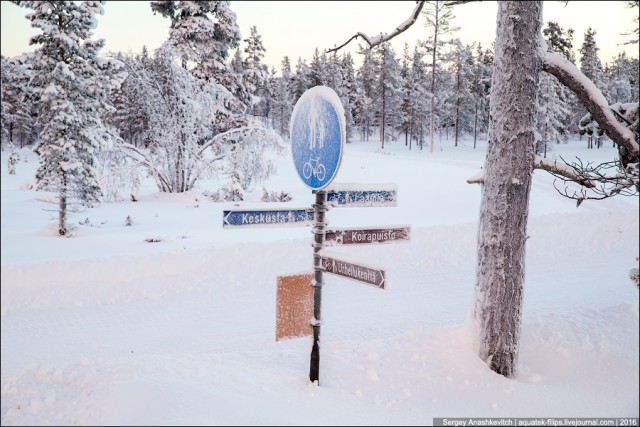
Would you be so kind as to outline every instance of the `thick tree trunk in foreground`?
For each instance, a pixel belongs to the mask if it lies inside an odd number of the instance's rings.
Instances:
[[[537,52],[537,41],[542,19],[542,1],[506,1],[499,4],[490,111],[489,145],[485,165],[485,175],[481,202],[478,238],[478,259],[473,318],[476,329],[479,356],[496,372],[510,378],[516,374],[521,326],[522,297],[525,269],[525,246],[531,181],[534,164],[534,124],[536,91],[541,64]]]

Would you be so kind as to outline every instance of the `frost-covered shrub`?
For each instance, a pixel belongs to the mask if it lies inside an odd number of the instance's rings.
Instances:
[[[277,192],[278,191],[268,192],[264,186],[263,189],[262,202],[286,202],[292,200],[292,198],[289,193],[283,191]]]

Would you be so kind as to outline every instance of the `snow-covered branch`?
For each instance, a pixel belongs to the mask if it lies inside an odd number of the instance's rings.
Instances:
[[[154,162],[149,159],[147,155],[136,146],[126,143],[121,143],[117,146],[122,149],[122,153],[136,161],[138,164],[133,166],[144,166],[155,179],[159,187],[162,191],[171,192],[171,187],[170,183],[164,175],[154,166]]]
[[[629,129],[617,120],[602,92],[574,65],[559,53],[546,51],[546,45],[541,45],[539,52],[543,66],[543,70],[553,75],[563,84],[574,92],[608,136],[617,144],[627,150],[629,159],[637,159],[640,154],[640,150],[633,131]],[[622,160],[625,165],[633,160],[623,158]]]
[[[534,162],[534,169],[542,169],[552,173],[553,175],[560,176],[568,181],[572,181],[589,188],[594,188],[594,183],[579,170],[568,164],[566,162],[560,163],[556,160],[552,160],[535,155]],[[485,177],[485,172],[483,168],[480,171],[466,180],[468,184],[480,184],[484,183]]]
[[[372,48],[380,44],[390,40],[405,31],[413,25],[416,21],[424,5],[425,1],[424,0],[418,1],[409,18],[399,25],[389,34],[381,34],[374,37],[370,37],[366,34],[361,32],[357,33],[344,43],[341,45],[332,49],[327,50],[327,53],[335,52],[347,45],[353,40],[361,37],[366,41],[370,48]]]
[[[571,165],[570,165],[565,162],[560,163],[556,160],[549,159],[536,155],[535,154],[534,163],[534,169],[542,169],[552,173],[554,176],[560,176],[577,183],[588,188],[594,188],[595,186],[592,180],[585,176],[582,170],[577,169]]]

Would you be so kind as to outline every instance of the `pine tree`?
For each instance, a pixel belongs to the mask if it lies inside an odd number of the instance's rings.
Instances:
[[[268,69],[266,65],[262,63],[266,50],[263,45],[261,35],[258,34],[256,25],[250,28],[250,37],[243,40],[246,44],[244,51],[246,55],[243,64],[244,81],[248,91],[252,99],[251,107],[253,116],[266,116],[268,113],[266,106],[266,102],[268,95],[266,86],[269,75]]]
[[[474,58],[473,75],[471,85],[471,91],[473,99],[473,131],[474,143],[473,147],[476,148],[477,142],[477,137],[478,133],[486,132],[488,123],[488,115],[487,113],[489,101],[489,93],[491,85],[491,69],[490,64],[487,64],[487,57],[491,57],[489,51],[483,51],[481,44],[479,43],[476,48],[476,54]]]
[[[34,28],[38,28],[43,32],[32,37],[31,43],[40,46],[34,53],[29,94],[38,106],[38,122],[41,127],[40,139],[33,150],[40,155],[40,165],[36,173],[37,189],[57,192],[58,202],[58,234],[67,235],[67,216],[71,203],[78,201],[81,206],[90,207],[100,202],[102,194],[96,171],[96,151],[110,144],[110,133],[103,123],[101,115],[110,109],[107,99],[108,92],[119,84],[119,80],[110,78],[109,73],[119,65],[118,61],[101,58],[99,52],[105,42],[90,39],[96,20],[96,15],[104,13],[101,1],[87,1],[79,4],[72,2],[20,1],[18,5],[33,9],[27,16]]]
[[[285,56],[282,61],[281,76],[276,78],[272,112],[273,126],[278,133],[285,138],[289,138],[289,124],[294,105],[292,92],[290,92],[292,77],[290,66],[289,58]]]
[[[451,25],[454,16],[451,10],[444,1],[426,1],[424,10],[421,12],[425,18],[426,24],[429,34],[428,39],[425,45],[431,54],[430,112],[429,143],[430,152],[433,152],[434,142],[434,135],[436,127],[435,123],[435,119],[438,87],[436,85],[437,72],[436,65],[440,58],[441,50],[444,44],[443,37],[458,30],[458,28]]]
[[[376,123],[379,127],[380,131],[380,137],[381,149],[384,149],[385,140],[393,140],[393,129],[400,127],[401,121],[401,87],[400,72],[395,53],[390,43],[383,43],[374,50],[375,78],[375,82],[373,86],[373,105]]]
[[[536,40],[541,29],[542,1],[519,2],[498,2],[498,20],[495,53],[496,66],[493,71],[491,101],[491,121],[480,212],[475,296],[472,316],[478,337],[477,352],[493,371],[512,378],[517,372],[521,326],[529,197],[534,161],[534,105],[540,69],[540,61],[536,54],[538,47]]]
[[[573,63],[575,63],[575,54],[572,41],[574,30],[572,29],[564,30],[556,21],[549,21],[543,30],[543,34],[549,45],[551,51],[560,53]]]
[[[342,80],[342,88],[340,96],[345,112],[346,138],[346,142],[348,143],[352,140],[354,131],[354,123],[353,112],[356,96],[356,88],[354,64],[351,54],[347,52],[344,54],[339,63]]]
[[[233,103],[227,106],[230,111],[241,112],[252,102],[250,96],[246,91],[245,85],[240,81],[238,76],[230,70],[229,53],[231,49],[238,48],[241,40],[241,34],[236,21],[236,14],[231,10],[229,1],[184,1],[161,0],[150,2],[152,11],[161,15],[171,20],[168,43],[172,44],[177,51],[183,67],[189,69],[196,78],[207,82],[212,81],[223,86],[233,94],[236,98]],[[217,127],[221,129],[228,129],[230,125],[226,124]],[[230,120],[227,114],[226,118],[218,117],[219,122],[224,119]]]
[[[307,89],[313,87],[309,66],[305,60],[299,57],[297,62],[296,67],[295,73],[292,79],[292,93],[294,97],[294,101],[297,101]]]
[[[318,48],[316,48],[313,55],[312,60],[309,67],[310,69],[311,87],[322,85],[326,85],[329,79],[329,74],[327,64],[327,58],[325,53],[320,54]]]
[[[547,158],[547,152],[551,149],[553,143],[567,142],[572,119],[571,108],[571,95],[569,89],[559,83],[555,77],[545,73],[540,76],[538,92],[536,118],[537,128],[540,138],[536,144],[535,153]],[[571,38],[573,33],[571,29],[565,32],[556,22],[549,21],[543,32],[549,50],[561,54],[569,60],[574,57]]]
[[[601,87],[603,69],[601,60],[598,55],[599,48],[598,47],[595,39],[596,31],[589,27],[585,33],[583,43],[579,51],[581,55],[580,61],[581,65],[580,68],[583,74],[598,86]]]
[[[28,54],[9,59],[2,57],[2,131],[11,146],[16,146],[19,138],[21,149],[26,141],[29,145],[32,141],[32,137],[37,134],[38,127],[36,120],[34,106],[29,98],[25,96],[28,89],[28,84],[32,73],[31,66],[31,60],[32,54]]]
[[[473,57],[470,45],[463,46],[457,38],[453,43],[454,47],[451,57],[453,61],[453,71],[455,74],[455,79],[452,103],[454,107],[455,126],[454,146],[458,147],[458,143],[461,133],[470,133],[471,128],[473,97],[471,91],[473,67]]]
[[[374,87],[376,74],[375,65],[375,61],[371,50],[360,46],[358,53],[364,56],[362,66],[356,71],[356,80],[357,92],[354,108],[354,124],[359,127],[362,141],[368,141],[373,132],[374,116],[372,107],[374,94]]]
[[[599,48],[597,46],[595,38],[596,31],[589,27],[585,33],[583,43],[579,51],[581,55],[580,61],[581,65],[580,68],[583,74],[597,86],[595,87],[605,87],[603,80],[604,78],[602,63],[598,55]],[[588,148],[592,142],[592,136],[595,136],[596,140],[596,144],[599,149],[601,145],[600,136],[603,136],[600,132],[600,127],[595,121],[593,124],[598,130],[594,132],[587,131],[587,133],[590,137],[588,140]],[[586,113],[586,109],[582,107],[582,113]]]

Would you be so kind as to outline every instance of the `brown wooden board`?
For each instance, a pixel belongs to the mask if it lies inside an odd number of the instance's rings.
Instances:
[[[314,273],[283,276],[277,276],[276,337],[276,341],[288,338],[292,338],[304,336],[312,334],[312,328],[310,323],[313,317],[313,287]]]
[[[327,230],[325,234],[325,246],[350,245],[378,244],[387,243],[395,243],[409,240],[410,236],[410,226],[394,226],[385,228],[378,227],[374,228],[353,228],[335,229]]]

